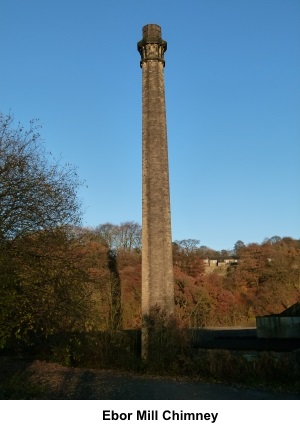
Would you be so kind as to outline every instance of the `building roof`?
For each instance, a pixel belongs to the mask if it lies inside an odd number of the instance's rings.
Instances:
[[[296,303],[278,315],[280,316],[293,317],[300,316],[300,302],[298,302]]]

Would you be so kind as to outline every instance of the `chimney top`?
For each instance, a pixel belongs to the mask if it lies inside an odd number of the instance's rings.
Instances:
[[[143,27],[143,37],[144,39],[156,37],[154,38],[161,38],[161,27],[155,24],[148,24]]]

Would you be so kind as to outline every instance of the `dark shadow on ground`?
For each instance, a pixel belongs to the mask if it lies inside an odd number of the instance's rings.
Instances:
[[[193,382],[186,380],[178,380],[166,377],[144,376],[127,372],[121,372],[110,370],[100,370],[69,368],[53,363],[49,363],[37,360],[25,368],[26,379],[37,385],[43,387],[44,398],[56,400],[168,400],[300,400],[300,394],[274,392],[263,389],[251,389],[213,383]]]

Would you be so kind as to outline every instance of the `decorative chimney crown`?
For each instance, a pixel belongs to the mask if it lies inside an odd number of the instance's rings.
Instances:
[[[162,62],[165,67],[164,54],[167,49],[167,42],[161,39],[161,27],[155,24],[148,24],[143,27],[143,39],[137,43],[137,48],[140,53],[141,57],[140,66],[142,67],[144,62],[151,60],[152,61],[158,61]]]

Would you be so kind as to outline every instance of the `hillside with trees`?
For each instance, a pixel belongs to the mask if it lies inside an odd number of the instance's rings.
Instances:
[[[213,326],[255,325],[255,316],[281,312],[300,299],[300,241],[288,237],[282,238],[276,236],[261,243],[244,245],[240,240],[232,251],[218,251],[199,246],[199,241],[190,239],[174,242],[173,247],[174,274],[175,280],[175,296],[176,314],[182,325],[190,327]],[[140,326],[141,266],[141,253],[140,246],[130,249],[122,247],[113,249],[116,263],[115,267],[120,286],[122,317],[122,327],[127,328],[136,328]],[[206,266],[209,259],[217,260],[220,264],[213,267]],[[122,225],[113,227],[120,229],[120,233],[123,237]],[[123,226],[130,224],[135,225],[135,223],[124,223]],[[224,259],[230,262],[224,265]],[[95,230],[100,231],[101,227]]]
[[[104,330],[135,329],[141,327],[141,226],[135,222],[124,222],[119,225],[107,223],[94,228],[79,228],[81,215],[77,194],[80,183],[75,169],[69,165],[63,165],[52,159],[44,150],[35,122],[31,122],[27,131],[19,123],[15,126],[12,117],[0,115],[0,340],[0,346],[5,346],[15,339],[30,343],[33,336],[44,337],[63,332],[88,332]],[[233,250],[214,250],[200,244],[195,238],[173,242],[176,316],[181,326],[190,327],[242,325],[253,325],[255,316],[281,312],[300,299],[300,240],[291,238],[274,236],[260,244],[237,241]],[[218,265],[210,266],[208,261],[218,261]]]

